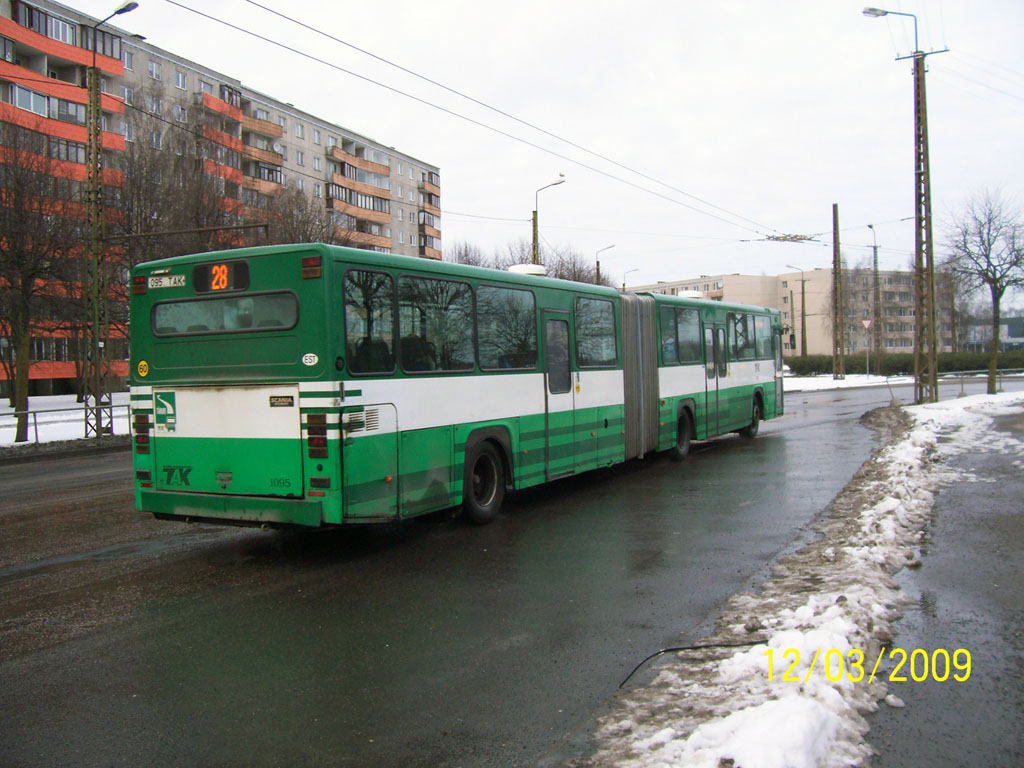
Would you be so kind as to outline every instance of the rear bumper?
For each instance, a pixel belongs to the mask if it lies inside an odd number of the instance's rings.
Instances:
[[[148,490],[142,489],[140,493],[140,509],[164,519],[192,520],[228,524],[253,525],[292,525],[318,528],[322,523],[322,502],[313,500],[193,493]]]

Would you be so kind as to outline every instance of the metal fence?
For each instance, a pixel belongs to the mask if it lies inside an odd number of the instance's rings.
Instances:
[[[83,405],[69,408],[32,410],[24,411],[15,411],[8,414],[16,419],[23,415],[27,415],[31,420],[31,425],[35,443],[40,443],[39,432],[40,426],[44,427],[75,422],[79,419],[64,419],[60,418],[44,419],[41,426],[39,416],[43,414],[68,414],[75,413],[80,414],[83,427],[83,434],[87,434],[88,411],[92,410],[92,406]],[[126,403],[114,405],[115,404],[101,406],[101,410],[110,414],[110,435],[114,435],[115,422],[113,415],[123,409],[127,418],[127,430],[125,434],[131,435],[130,405]]]

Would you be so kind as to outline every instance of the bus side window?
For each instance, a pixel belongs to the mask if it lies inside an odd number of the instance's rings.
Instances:
[[[712,380],[716,378],[714,331],[712,327],[706,327],[704,331],[704,355],[707,379]]]
[[[389,274],[359,270],[350,270],[344,276],[344,307],[346,331],[346,349],[349,371],[356,374],[391,373],[394,369],[394,326],[393,317],[394,295],[394,282]]]
[[[680,363],[701,363],[700,336],[700,328],[699,315],[697,309],[690,309],[676,308],[677,341],[678,359]]]
[[[674,308],[670,306],[662,306],[660,310],[662,365],[676,365],[679,361],[677,342],[676,313]]]

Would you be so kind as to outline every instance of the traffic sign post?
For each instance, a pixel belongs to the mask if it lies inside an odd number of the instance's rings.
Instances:
[[[866,374],[870,376],[870,336],[869,331],[872,324],[872,319],[865,318],[861,321],[865,331],[865,347],[866,369]]]

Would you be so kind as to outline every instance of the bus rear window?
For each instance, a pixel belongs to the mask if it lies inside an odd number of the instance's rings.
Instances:
[[[154,306],[152,316],[152,328],[154,335],[160,337],[218,333],[235,333],[286,330],[295,327],[298,317],[298,300],[292,292],[275,292],[242,296],[209,298],[162,302]]]

